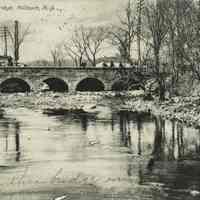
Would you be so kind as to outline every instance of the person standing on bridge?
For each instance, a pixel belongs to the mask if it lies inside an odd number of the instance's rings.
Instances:
[[[110,66],[112,68],[116,67],[115,66],[113,61],[111,59]]]
[[[103,62],[102,65],[104,67],[108,67],[107,63]]]
[[[124,68],[124,64],[123,66],[122,62],[120,62],[119,65],[120,68]]]

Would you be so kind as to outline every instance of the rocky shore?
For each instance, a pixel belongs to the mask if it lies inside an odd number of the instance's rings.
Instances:
[[[82,92],[72,93],[55,93],[51,92],[37,93],[31,93],[1,94],[0,97],[0,104],[1,108],[11,108],[24,107],[32,109],[44,109],[49,108],[56,109],[60,108],[73,110],[76,109],[80,109],[88,105],[97,105],[101,104],[107,106],[115,106],[116,104],[116,107],[124,105],[124,104],[128,97],[131,99],[137,99],[143,96],[143,92],[141,91],[138,91],[134,92],[121,93],[105,92],[88,92],[80,93]]]
[[[141,99],[137,99],[136,101],[127,101],[123,107],[123,109],[126,109],[132,111],[147,112],[151,112],[153,115],[160,116],[166,119],[171,120],[177,120],[187,125],[185,126],[192,126],[195,128],[200,129],[200,97],[175,97],[171,99],[161,102],[157,100],[151,101],[145,101]]]
[[[192,126],[196,128],[200,128],[200,97],[197,96],[193,97],[175,97],[165,101],[161,102],[155,99],[151,101],[147,101],[143,100],[144,94],[140,91],[134,91],[136,92],[116,93],[111,92],[97,93],[99,92],[77,93],[72,94],[64,93],[40,93],[18,94],[0,94],[0,104],[2,109],[11,108],[24,107],[37,110],[48,109],[48,108],[55,109],[61,109],[72,110],[81,109],[87,106],[101,106],[110,107],[116,111],[123,110],[143,112],[150,112],[154,115],[159,115],[166,119],[173,120],[177,120],[184,123],[188,126]]]

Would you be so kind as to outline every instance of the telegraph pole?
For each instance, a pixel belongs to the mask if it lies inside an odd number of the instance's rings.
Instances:
[[[7,56],[8,54],[7,41],[7,28],[8,27],[4,26],[4,56]]]
[[[14,54],[15,64],[17,67],[17,65],[19,58],[19,22],[17,20],[14,22],[15,26],[14,39]]]
[[[138,53],[138,65],[140,68],[141,64],[141,33],[142,19],[141,14],[142,16],[142,10],[144,2],[144,0],[138,0],[137,10],[138,14],[137,29],[137,43],[138,51],[137,49]]]
[[[197,66],[198,64],[200,68],[200,0],[198,2],[198,6],[197,10],[198,8],[197,15],[197,20],[198,20],[197,24],[198,22],[197,27],[197,37],[196,35],[197,39],[197,53],[198,51],[197,56]]]
[[[198,30],[197,35],[198,39],[199,49],[200,51],[200,0],[198,2],[198,28],[197,32]]]

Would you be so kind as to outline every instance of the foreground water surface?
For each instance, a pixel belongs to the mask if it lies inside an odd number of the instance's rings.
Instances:
[[[41,113],[43,111],[34,111],[23,108],[15,109],[10,109],[6,110],[5,115],[0,120],[0,200],[8,200],[52,200],[63,196],[63,199],[125,199],[152,200],[199,199],[200,195],[200,131],[192,128],[188,128],[184,126],[179,122],[173,121],[166,121],[158,117],[154,117],[148,114],[124,112],[112,112],[102,117],[81,113],[74,114],[70,113],[64,116],[49,116]]]

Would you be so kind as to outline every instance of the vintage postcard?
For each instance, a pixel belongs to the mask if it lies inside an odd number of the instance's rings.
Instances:
[[[189,200],[195,200],[200,198],[200,0],[0,0],[0,200]]]

